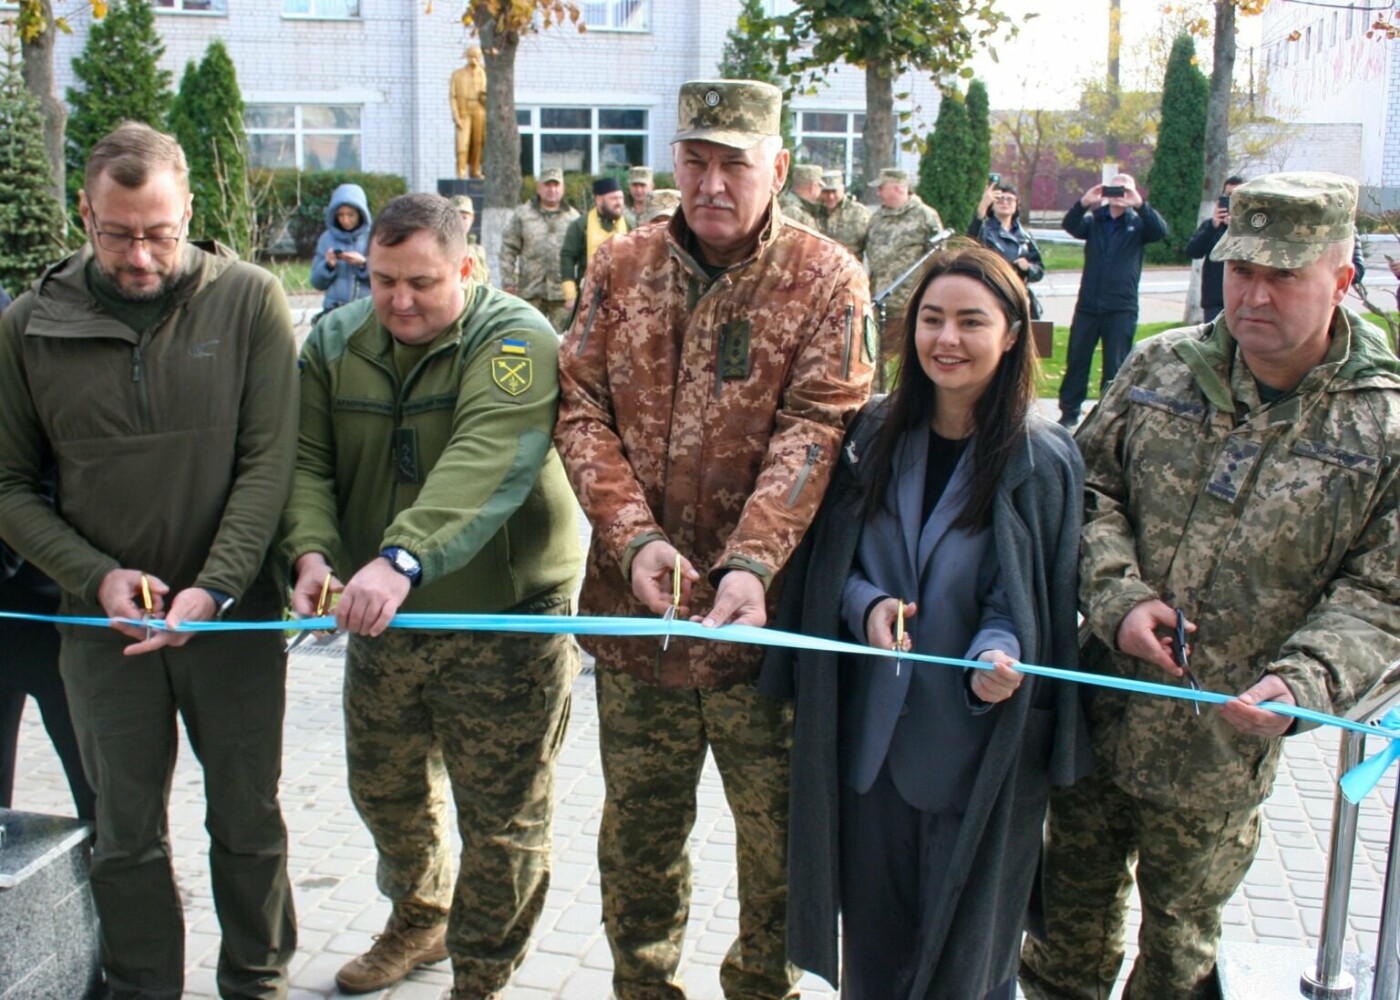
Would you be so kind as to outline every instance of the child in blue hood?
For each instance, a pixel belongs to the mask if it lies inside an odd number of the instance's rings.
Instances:
[[[311,282],[314,287],[326,292],[323,302],[323,313],[370,294],[366,261],[369,233],[372,221],[365,192],[358,184],[348,183],[336,187],[325,213],[327,229],[319,236],[312,264]]]

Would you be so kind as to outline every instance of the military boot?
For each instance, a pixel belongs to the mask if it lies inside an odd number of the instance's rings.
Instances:
[[[417,967],[445,960],[448,954],[445,942],[446,923],[424,928],[411,925],[391,915],[383,933],[377,935],[368,951],[347,963],[336,973],[335,980],[341,991],[352,995],[380,990],[399,982]]]

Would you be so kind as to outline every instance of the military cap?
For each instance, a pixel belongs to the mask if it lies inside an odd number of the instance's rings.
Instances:
[[[545,169],[538,174],[537,179],[537,184],[541,184],[551,182],[563,183],[563,172],[561,168],[555,167]]]
[[[1322,257],[1329,245],[1353,238],[1359,186],[1355,180],[1335,173],[1299,171],[1264,175],[1241,184],[1230,194],[1230,219],[1228,230],[1209,255],[1213,261],[1241,260],[1276,269],[1304,267]]]
[[[641,224],[660,217],[673,215],[680,204],[681,198],[679,190],[673,189],[656,189],[647,193],[643,212],[639,220]]]
[[[592,187],[592,193],[596,196],[604,195],[622,190],[619,183],[614,177],[602,177],[594,181]]]
[[[842,171],[836,170],[824,172],[822,178],[822,191],[831,191],[838,190],[844,187],[844,176]]]
[[[630,169],[629,174],[629,184],[644,183],[648,184],[653,183],[654,177],[652,169],[644,166],[635,166]]]
[[[457,195],[452,197],[451,201],[454,209],[462,214],[475,214],[473,199],[468,195]]]
[[[703,140],[738,149],[751,149],[766,138],[780,134],[781,90],[770,84],[749,80],[701,80],[683,83],[680,89],[678,109],[678,130],[670,142]]]
[[[877,186],[882,186],[888,183],[897,183],[907,185],[909,180],[908,171],[897,168],[883,168],[880,173],[876,182]]]
[[[798,185],[822,181],[822,167],[817,164],[804,163],[794,165],[791,172],[793,185]]]

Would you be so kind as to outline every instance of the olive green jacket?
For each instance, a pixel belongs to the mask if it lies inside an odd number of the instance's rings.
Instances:
[[[472,281],[466,287],[466,308],[401,382],[394,363],[392,337],[376,318],[371,299],[354,302],[324,317],[303,345],[300,437],[292,499],[283,517],[283,553],[293,562],[307,552],[322,552],[343,580],[392,545],[412,552],[422,564],[422,580],[404,602],[403,611],[482,613],[535,610],[570,598],[581,566],[575,502],[551,438],[558,400],[557,336],[539,312],[520,299]]]
[[[236,617],[280,616],[282,593],[267,558],[280,512],[288,496],[295,450],[295,348],[289,306],[277,281],[263,269],[238,261],[231,251],[212,244],[188,245],[166,315],[141,335],[101,308],[88,289],[85,273],[90,247],[52,267],[0,317],[0,533],[14,549],[61,585],[64,613],[101,615],[97,591],[108,571],[121,567],[154,573],[176,591],[195,585],[223,590],[238,599]],[[39,495],[40,470],[51,457],[57,468],[57,512]]]
[[[1337,309],[1328,356],[1286,397],[1265,405],[1223,318],[1207,325],[1170,331],[1139,345],[1076,437],[1086,464],[1086,505],[1081,558],[1080,604],[1092,634],[1083,656],[1090,669],[1170,684],[1159,667],[1115,651],[1117,628],[1134,605],[1154,597],[1181,608],[1199,628],[1192,638],[1191,666],[1205,689],[1228,694],[1243,692],[1268,671],[1281,676],[1303,708],[1344,712],[1400,653],[1400,461],[1400,367],[1378,331],[1347,310]],[[1280,741],[1241,734],[1208,707],[1199,716],[1183,701],[1101,691],[1094,696],[1090,716],[1098,765],[1124,790],[1161,805],[1229,809],[1252,806],[1267,797],[1276,770]]]

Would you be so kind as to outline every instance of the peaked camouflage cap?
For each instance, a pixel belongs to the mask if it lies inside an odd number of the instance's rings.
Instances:
[[[833,170],[823,173],[822,178],[822,191],[828,191],[841,190],[844,186],[844,175],[842,171],[838,170]]]
[[[676,189],[654,189],[646,195],[644,210],[638,222],[645,223],[664,215],[672,215],[680,205],[681,201],[680,191]]]
[[[468,195],[456,195],[451,198],[451,202],[455,210],[463,214],[475,214],[473,199]]]
[[[629,184],[644,183],[653,183],[654,178],[653,169],[643,166],[635,166],[630,168],[629,175]]]
[[[1354,179],[1327,172],[1284,172],[1257,177],[1234,189],[1230,196],[1230,222],[1226,233],[1209,255],[1212,261],[1242,260],[1268,267],[1292,269],[1305,266],[1321,258],[1329,246],[1353,238],[1359,187]]]
[[[908,186],[909,180],[909,175],[908,171],[900,168],[882,168],[876,181],[876,186],[883,186],[890,183],[896,183]]]
[[[680,87],[678,109],[678,130],[671,140],[672,144],[690,140],[703,140],[738,149],[751,149],[766,138],[780,134],[781,90],[770,84],[749,80],[700,80],[686,82]]]
[[[562,184],[564,179],[562,169],[557,167],[550,167],[543,170],[537,175],[537,184],[556,182]]]
[[[794,186],[812,183],[820,183],[822,179],[822,167],[817,164],[803,163],[794,165],[791,171],[792,185]]]

